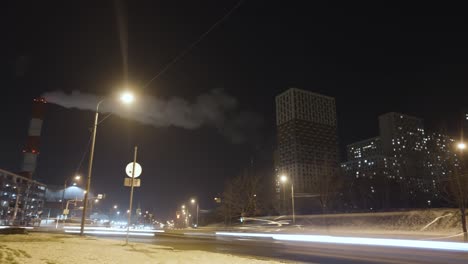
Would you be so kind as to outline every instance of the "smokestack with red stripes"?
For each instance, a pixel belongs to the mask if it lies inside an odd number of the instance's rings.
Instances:
[[[23,150],[23,160],[20,175],[30,178],[31,180],[36,168],[37,157],[40,153],[39,149],[40,137],[45,111],[46,100],[42,97],[37,98],[33,99],[32,116],[29,127],[28,134],[25,147]]]

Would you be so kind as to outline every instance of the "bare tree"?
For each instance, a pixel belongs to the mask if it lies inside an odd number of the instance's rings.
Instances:
[[[315,161],[315,170],[311,192],[318,195],[318,200],[322,209],[322,213],[326,213],[330,209],[333,207],[343,186],[343,177],[339,172],[338,168],[330,164],[326,164],[325,166],[317,166],[317,161]]]
[[[458,207],[461,215],[461,220],[462,228],[464,235],[464,241],[468,243],[467,221],[466,217],[468,205],[468,172],[462,168],[455,168],[452,172],[448,179],[448,183],[447,188],[449,196],[448,197],[451,202]]]
[[[225,219],[225,224],[230,224],[233,218],[248,216],[254,216],[258,214],[260,208],[258,195],[260,192],[260,177],[256,176],[250,176],[247,174],[243,174],[236,177],[226,184],[221,205],[221,212]]]

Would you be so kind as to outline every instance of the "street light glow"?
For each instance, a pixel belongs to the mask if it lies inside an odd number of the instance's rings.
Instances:
[[[182,205],[181,208],[184,209],[185,209],[185,205]]]
[[[134,100],[134,95],[131,93],[127,91],[127,92],[122,93],[120,97],[120,100],[125,104],[129,104],[133,102]]]
[[[280,175],[280,181],[283,183],[287,182],[288,179],[286,175],[282,175],[281,177]]]
[[[191,203],[194,204],[196,203],[196,200],[195,199],[191,199]]]
[[[80,175],[76,175],[75,178],[75,180],[80,180],[81,178],[81,176]]]
[[[119,207],[116,205],[114,205],[113,208],[116,209]]]
[[[457,148],[460,150],[462,150],[466,149],[466,144],[463,142],[461,142],[457,144]]]

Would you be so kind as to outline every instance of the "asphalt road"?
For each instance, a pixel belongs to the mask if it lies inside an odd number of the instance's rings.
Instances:
[[[453,263],[468,264],[468,253],[442,250],[431,250],[413,249],[377,246],[365,246],[341,245],[322,243],[288,242],[284,242],[261,238],[238,238],[216,237],[199,238],[193,237],[175,237],[163,235],[158,235],[154,238],[131,238],[132,241],[168,246],[172,247],[176,250],[198,250],[270,259],[283,260],[307,263],[438,263],[449,264]]]

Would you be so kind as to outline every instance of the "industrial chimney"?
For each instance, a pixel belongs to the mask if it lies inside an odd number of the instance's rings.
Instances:
[[[46,100],[42,96],[34,99],[33,98],[32,117],[29,127],[28,134],[25,147],[23,150],[23,161],[20,174],[21,175],[30,179],[32,179],[36,166],[37,157],[39,153],[39,149],[40,137],[45,109]]]

